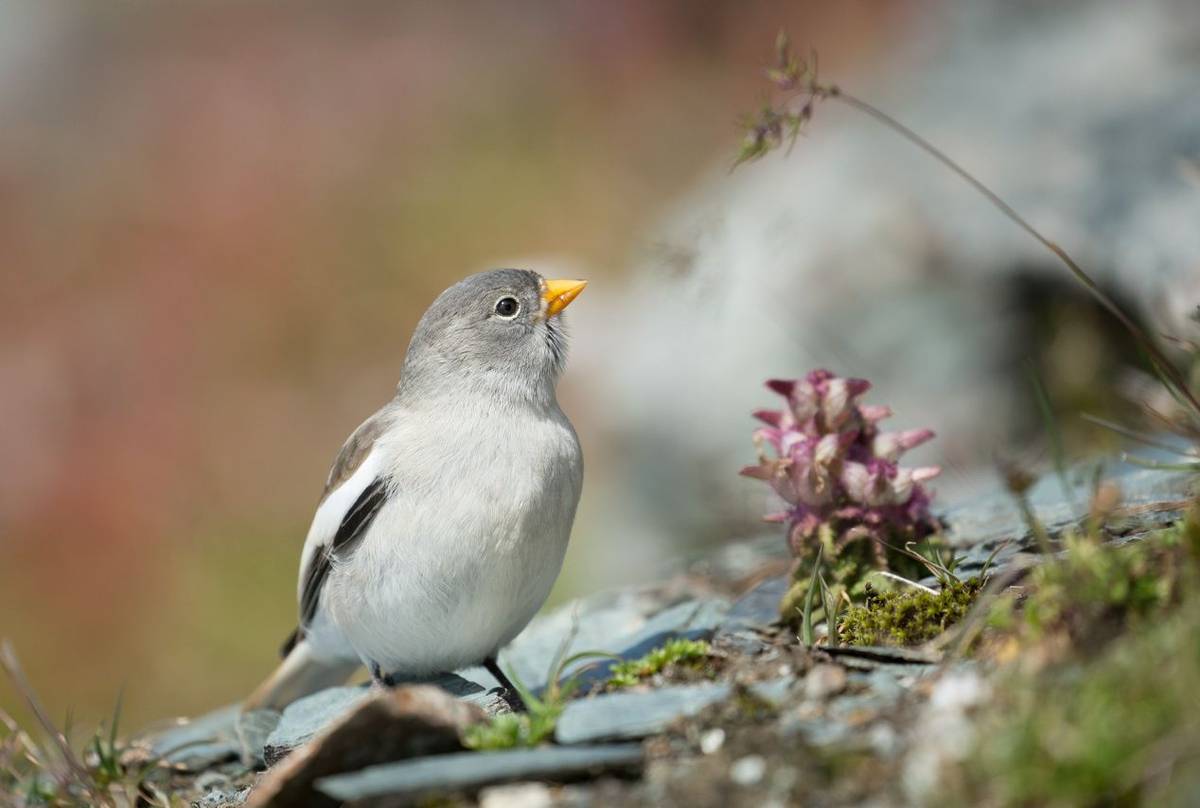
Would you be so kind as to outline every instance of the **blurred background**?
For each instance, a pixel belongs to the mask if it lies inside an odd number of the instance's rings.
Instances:
[[[1073,455],[1100,451],[1112,440],[1072,418],[1081,410],[1126,418],[1138,357],[1121,332],[1014,228],[895,136],[843,108],[824,106],[795,150],[730,173],[742,137],[737,120],[763,103],[775,32],[787,28],[801,53],[816,48],[823,74],[890,110],[968,165],[1092,267],[1109,289],[1160,331],[1182,331],[1200,297],[1200,19],[1195,3],[1035,2],[611,2],[3,4],[0,10],[0,636],[10,637],[51,712],[85,725],[107,715],[123,685],[129,726],[239,700],[271,667],[294,620],[297,556],[328,467],[346,434],[391,395],[412,326],[436,293],[467,273],[494,266],[522,266],[592,282],[572,311],[573,356],[559,394],[583,441],[589,475],[568,561],[552,601],[660,575],[671,560],[754,531],[768,503],[735,471],[753,458],[748,410],[773,404],[760,381],[824,366],[877,383],[871,400],[894,405],[897,426],[931,425],[942,436],[921,459],[943,462],[942,502],[980,484],[997,449],[1040,445],[1030,368],[1046,381]],[[5,685],[0,707],[17,702]]]

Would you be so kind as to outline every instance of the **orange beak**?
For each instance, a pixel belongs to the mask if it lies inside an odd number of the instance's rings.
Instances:
[[[546,305],[545,316],[549,318],[557,315],[569,305],[583,290],[588,282],[581,280],[545,280],[543,287],[542,296]]]

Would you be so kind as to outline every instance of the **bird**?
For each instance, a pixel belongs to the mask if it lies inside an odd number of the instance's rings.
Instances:
[[[282,647],[282,663],[242,704],[242,710],[280,710],[298,698],[345,682],[363,665],[376,685],[387,687],[481,664],[499,681],[502,698],[519,710],[518,691],[497,663],[497,653],[521,631],[543,605],[561,569],[582,488],[583,456],[577,433],[557,402],[556,387],[566,362],[567,338],[562,312],[583,290],[586,280],[550,280],[524,269],[495,269],[467,276],[441,293],[422,316],[411,337],[394,397],[353,431],[333,462],[302,550],[298,578],[299,623]]]

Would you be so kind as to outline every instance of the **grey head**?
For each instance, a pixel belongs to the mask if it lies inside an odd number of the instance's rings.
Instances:
[[[402,401],[447,396],[459,397],[477,392],[500,400],[523,399],[546,402],[553,399],[555,385],[566,358],[566,337],[561,311],[584,289],[585,281],[548,280],[532,270],[498,269],[471,275],[445,290],[423,315],[411,338],[397,394]]]

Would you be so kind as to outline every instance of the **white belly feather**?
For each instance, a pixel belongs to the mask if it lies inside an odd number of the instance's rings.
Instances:
[[[384,672],[404,676],[420,676],[476,664],[515,637],[543,604],[560,570],[581,488],[582,462],[576,435],[558,409],[542,417],[474,414],[470,433],[462,431],[465,420],[453,412],[432,420],[425,414],[420,433],[404,429],[404,417],[362,465],[391,471],[391,494],[352,553],[335,563],[324,586],[313,641],[334,651],[349,647],[365,663],[378,663]]]

